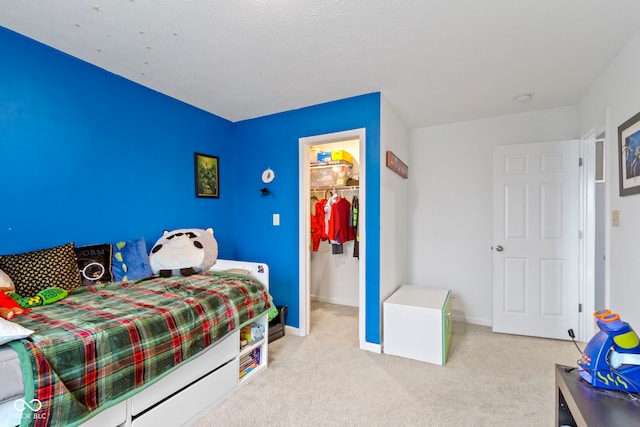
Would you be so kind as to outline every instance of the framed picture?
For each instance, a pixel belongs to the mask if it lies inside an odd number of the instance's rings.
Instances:
[[[618,127],[619,157],[619,174],[620,196],[626,196],[631,194],[640,193],[640,113],[638,113]]]
[[[199,153],[194,153],[195,163],[195,179],[196,197],[219,198],[219,161],[218,157]]]

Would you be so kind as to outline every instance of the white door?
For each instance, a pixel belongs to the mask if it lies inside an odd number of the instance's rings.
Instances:
[[[498,146],[494,148],[493,257],[493,331],[497,332],[562,339],[568,339],[567,331],[572,327],[578,334],[580,214],[579,141],[561,141],[555,142]]]

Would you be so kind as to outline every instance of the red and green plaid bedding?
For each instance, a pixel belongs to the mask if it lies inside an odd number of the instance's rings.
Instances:
[[[66,298],[53,304],[32,309],[29,313],[15,318],[15,322],[35,331],[31,338],[11,343],[21,356],[25,378],[25,402],[41,402],[41,408],[33,413],[26,407],[24,411],[21,426],[44,426],[75,425],[91,416],[92,411],[106,409],[154,382],[177,366],[237,328],[269,309],[270,298],[266,289],[258,280],[229,273],[207,272],[201,275],[185,277],[155,278],[138,282],[121,282],[77,288]]]

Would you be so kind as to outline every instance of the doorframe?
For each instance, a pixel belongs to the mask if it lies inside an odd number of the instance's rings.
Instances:
[[[351,130],[299,138],[299,281],[299,335],[305,336],[310,333],[310,213],[309,199],[310,195],[310,146],[349,140],[359,139],[359,197],[360,201],[358,219],[359,249],[359,269],[358,273],[359,305],[359,335],[360,347],[365,343],[366,299],[366,148],[366,128],[360,128]]]
[[[582,164],[580,172],[580,226],[581,234],[579,254],[579,302],[583,306],[578,318],[579,323],[576,337],[578,341],[587,342],[593,334],[589,324],[593,322],[592,314],[595,310],[595,213],[595,166],[596,162],[595,143],[596,133],[590,133],[580,140],[580,150],[579,154]]]
[[[583,301],[583,310],[580,317],[579,332],[576,339],[583,342],[588,342],[596,331],[593,321],[592,313],[596,310],[604,307],[595,307],[595,260],[596,238],[596,223],[597,215],[606,215],[608,202],[607,194],[605,194],[605,207],[601,213],[596,204],[596,179],[595,172],[597,159],[596,152],[596,139],[604,132],[605,154],[605,193],[608,193],[608,179],[606,172],[607,139],[606,126],[599,126],[591,129],[581,140],[581,146],[580,155],[583,160],[583,166],[581,173],[581,228],[583,232],[581,243],[580,301]],[[608,305],[608,259],[604,259],[605,278],[604,288],[605,294],[605,305]],[[608,229],[605,225],[604,252],[607,255]],[[604,119],[608,124],[608,116]]]

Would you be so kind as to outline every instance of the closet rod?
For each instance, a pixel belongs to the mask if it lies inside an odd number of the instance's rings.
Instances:
[[[310,191],[313,192],[326,191],[347,190],[345,191],[354,190],[358,190],[360,186],[331,186],[329,187],[319,187],[311,188]]]

